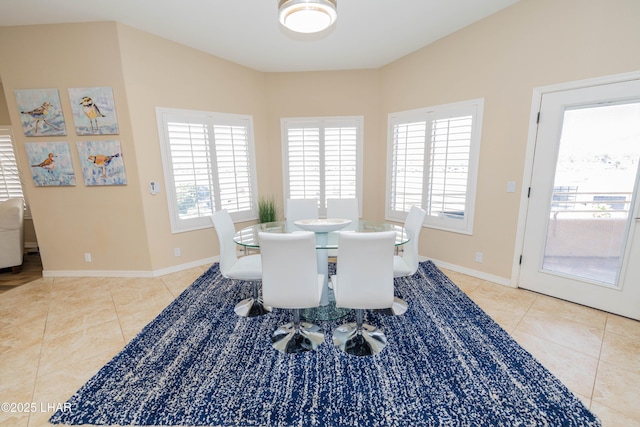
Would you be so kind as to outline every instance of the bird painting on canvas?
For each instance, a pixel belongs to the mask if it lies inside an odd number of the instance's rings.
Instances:
[[[114,158],[117,158],[121,156],[120,152],[113,155],[92,155],[87,158],[93,165],[101,170],[101,175],[99,176],[106,178],[107,176],[107,168]]]
[[[85,185],[90,186],[119,185],[126,185],[127,181],[126,178],[124,160],[119,140],[101,140],[99,141],[81,141],[77,142],[78,153],[82,162],[82,169]]]
[[[39,167],[47,170],[52,173],[56,166],[54,158],[57,157],[53,153],[49,153],[46,159],[45,159],[41,162],[38,164],[34,164],[30,166],[33,167]]]
[[[25,142],[24,146],[27,156],[33,180],[35,186],[75,186],[76,182],[72,162],[71,154],[68,142]]]
[[[69,88],[68,90],[77,135],[112,135],[119,134],[119,129],[112,87],[83,87],[81,88]]]
[[[80,103],[83,112],[86,116],[89,119],[92,133],[99,133],[98,118],[101,117],[107,117],[101,113],[99,108],[94,102],[91,97],[84,96]]]
[[[47,116],[52,108],[54,106],[48,102],[43,102],[42,105],[29,111],[21,111],[21,114],[29,115],[33,119],[35,120],[35,135],[38,135],[38,125],[41,121],[45,124],[56,130],[60,130],[60,128],[47,121]]]

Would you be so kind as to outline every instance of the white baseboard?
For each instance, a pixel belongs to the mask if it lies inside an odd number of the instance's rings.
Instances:
[[[64,277],[112,277],[135,278],[150,278],[163,276],[169,274],[178,272],[205,265],[210,265],[219,260],[218,256],[203,259],[162,269],[149,271],[145,271],[125,270],[121,271],[115,270],[43,270],[43,277],[49,278]]]
[[[219,261],[219,256],[215,256],[213,257],[199,260],[188,263],[183,264],[162,269],[153,271],[153,277],[157,277],[178,272],[205,265],[209,266],[214,263]]]
[[[434,259],[430,259],[438,267],[464,274],[494,283],[514,288],[517,287],[513,284],[511,279],[489,274],[484,272],[479,271],[456,265]],[[422,257],[419,259],[422,261],[428,260],[430,258]]]
[[[154,277],[152,271],[145,271],[125,270],[121,271],[115,270],[43,270],[42,275],[45,278],[82,277],[111,277],[134,278],[149,278]]]
[[[43,277],[113,277],[136,278],[149,278],[158,277],[205,265],[210,265],[219,261],[219,256],[207,258],[162,269],[149,271],[142,271],[126,270],[122,271],[114,270],[43,270]],[[511,279],[498,276],[475,270],[438,260],[424,257],[420,257],[420,261],[432,260],[439,267],[498,284],[510,287],[516,287],[512,283]]]

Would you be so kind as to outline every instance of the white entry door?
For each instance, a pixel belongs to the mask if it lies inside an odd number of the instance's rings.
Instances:
[[[640,320],[640,222],[638,206],[638,167],[640,159],[640,79],[542,94],[527,210],[519,279],[520,287]]]

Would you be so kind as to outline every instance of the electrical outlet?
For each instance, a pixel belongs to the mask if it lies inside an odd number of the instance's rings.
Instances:
[[[93,262],[92,261],[91,253],[85,253],[84,256],[85,262],[89,263]]]
[[[177,257],[181,256],[181,249],[179,248],[174,248],[174,256]]]
[[[475,257],[475,261],[479,263],[482,263],[483,261],[483,253],[479,252],[476,252]]]

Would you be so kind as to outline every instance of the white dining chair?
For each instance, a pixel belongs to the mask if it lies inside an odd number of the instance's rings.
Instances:
[[[286,221],[290,223],[304,219],[316,219],[319,217],[318,210],[318,203],[316,199],[288,199],[286,205],[285,213]]]
[[[419,256],[418,251],[420,234],[426,215],[426,211],[416,206],[412,206],[405,220],[404,227],[410,238],[409,242],[403,246],[403,250],[402,255],[394,255],[393,272],[394,277],[400,277],[411,276],[416,273],[419,265]],[[405,301],[400,298],[396,297],[393,305],[391,309],[392,314],[400,315],[407,311],[408,305]]]
[[[324,275],[318,274],[315,244],[315,236],[313,232],[303,231],[291,233],[272,233],[260,232],[259,236],[263,270],[263,296],[265,304],[275,308],[291,309],[293,313],[293,320],[277,328],[271,339],[274,348],[283,353],[295,353],[315,350],[324,340],[324,334],[320,326],[307,322],[302,322],[300,318],[300,309],[318,307],[324,284]]]
[[[341,199],[335,198],[327,199],[327,218],[340,219],[347,219],[353,221],[347,226],[342,230],[357,230],[359,218],[359,207],[357,198],[347,198]],[[337,257],[337,250],[332,249],[328,251],[328,255],[331,259]]]
[[[386,346],[387,340],[383,331],[372,325],[363,323],[364,309],[385,309],[391,307],[394,301],[393,261],[396,235],[395,231],[365,233],[351,232],[341,232],[339,236],[337,274],[331,278],[337,307],[356,309],[356,322],[345,323],[335,329],[333,335],[333,344],[346,353],[358,356],[367,356],[377,354]]]
[[[357,230],[359,218],[359,204],[357,198],[345,198],[341,199],[335,198],[327,199],[327,218],[340,219],[347,219],[353,222],[342,230]],[[330,255],[335,253],[335,251],[330,251]]]
[[[252,296],[237,303],[234,310],[237,315],[244,317],[253,317],[263,315],[271,311],[270,307],[264,305],[259,295],[259,283],[262,278],[262,270],[261,257],[257,254],[238,257],[236,251],[236,246],[233,240],[235,229],[233,222],[229,213],[225,210],[215,211],[211,218],[212,222],[216,231],[218,237],[220,249],[220,270],[223,277],[233,280],[240,280],[247,281],[252,283],[253,291]]]
[[[327,218],[332,218],[349,219],[356,223],[359,221],[359,207],[357,198],[345,198],[341,199],[335,198],[329,198],[327,201]]]
[[[420,233],[426,216],[426,211],[416,206],[412,206],[405,220],[404,226],[405,230],[409,233],[410,241],[404,245],[402,255],[397,255],[394,259],[394,277],[400,277],[413,275],[417,270],[419,263],[419,259],[418,250]]]

